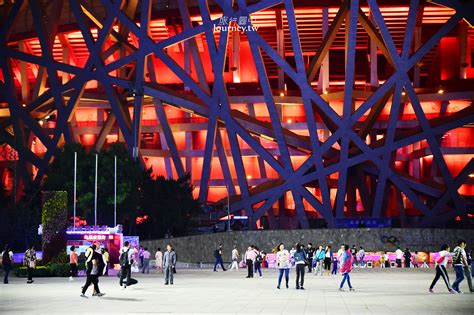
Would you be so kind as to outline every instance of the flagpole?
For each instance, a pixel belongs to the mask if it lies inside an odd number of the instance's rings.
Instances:
[[[114,161],[114,227],[118,226],[117,225],[117,156],[115,156]]]
[[[74,186],[73,199],[74,197],[73,204],[73,231],[75,231],[76,223],[76,198],[77,180],[77,152],[74,152]]]
[[[95,165],[95,186],[94,203],[94,225],[97,226],[97,185],[98,167],[98,154],[96,154]]]

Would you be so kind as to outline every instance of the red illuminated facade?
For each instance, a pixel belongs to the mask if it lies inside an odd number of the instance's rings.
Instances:
[[[13,190],[14,163],[19,160],[24,180],[42,180],[56,148],[65,142],[77,142],[91,150],[100,150],[117,141],[125,143],[131,152],[158,176],[175,177],[189,171],[195,188],[195,196],[208,203],[226,200],[229,193],[232,212],[249,215],[251,227],[288,228],[309,227],[312,219],[323,219],[328,226],[338,226],[342,220],[353,218],[391,218],[401,226],[436,226],[459,220],[466,222],[472,219],[471,201],[474,194],[474,108],[474,30],[469,15],[470,6],[457,1],[246,1],[236,1],[234,6],[203,1],[186,4],[185,0],[164,3],[153,1],[59,1],[43,6],[26,1],[5,2],[0,8],[3,18],[0,53],[0,177],[7,190]],[[219,31],[217,27],[238,26],[240,17],[247,17],[255,31]]]

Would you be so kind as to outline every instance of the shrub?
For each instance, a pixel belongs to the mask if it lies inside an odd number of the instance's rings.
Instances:
[[[38,266],[34,269],[33,273],[33,277],[69,277],[70,265],[67,263],[52,263],[45,266]],[[27,267],[19,267],[14,269],[15,276],[20,277],[27,277]],[[79,264],[78,269],[83,271],[85,268],[84,264]]]

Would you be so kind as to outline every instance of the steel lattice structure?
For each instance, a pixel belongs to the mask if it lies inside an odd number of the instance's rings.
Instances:
[[[388,194],[393,192],[400,212],[404,210],[403,198],[408,199],[422,216],[421,225],[432,226],[458,217],[467,218],[467,199],[457,191],[474,171],[474,161],[470,160],[456,176],[452,175],[443,156],[441,137],[448,132],[474,122],[474,108],[472,104],[448,115],[430,118],[425,113],[412,76],[421,59],[464,19],[472,20],[473,2],[435,1],[457,10],[425,43],[414,43],[421,4],[425,1],[410,1],[402,43],[398,48],[377,2],[368,0],[370,19],[357,0],[342,2],[331,24],[327,23],[322,43],[308,64],[305,60],[294,5],[290,0],[264,0],[248,4],[244,0],[232,1],[215,0],[220,13],[212,15],[206,0],[197,1],[201,23],[193,23],[185,0],[177,0],[183,30],[168,38],[156,42],[150,34],[152,0],[130,1],[100,1],[107,14],[99,19],[87,6],[86,1],[72,0],[67,2],[89,53],[83,66],[62,61],[53,54],[55,39],[62,36],[58,21],[65,1],[55,1],[47,15],[40,1],[16,1],[11,7],[0,31],[1,96],[8,104],[10,117],[3,119],[0,131],[2,140],[18,151],[25,179],[31,179],[27,166],[32,165],[36,171],[34,180],[40,181],[61,143],[79,141],[71,127],[74,123],[74,113],[83,99],[96,99],[108,103],[111,110],[96,142],[102,145],[115,124],[131,154],[141,159],[142,113],[145,105],[153,105],[167,151],[166,167],[169,174],[183,175],[187,169],[183,164],[164,106],[172,106],[204,118],[207,125],[199,194],[201,200],[206,202],[214,155],[218,157],[223,176],[223,183],[231,197],[231,212],[248,214],[252,228],[264,216],[272,216],[272,208],[282,197],[291,195],[299,227],[309,228],[308,207],[315,209],[317,217],[323,218],[329,226],[335,226],[336,219],[355,216],[355,197],[359,196],[365,217],[379,218],[386,216]],[[241,35],[247,37],[260,88],[258,97],[266,104],[270,122],[259,121],[254,115],[233,109],[224,72],[231,32],[222,28],[216,35],[215,28],[225,17],[235,22],[242,17],[248,17],[247,26],[252,24],[252,15],[278,5],[285,14],[294,60],[293,65],[257,31],[249,30]],[[360,91],[355,90],[358,23],[362,26],[394,70],[381,85],[365,92],[363,101],[356,107],[355,100],[360,98]],[[425,140],[437,166],[435,172],[441,180],[436,186],[422,182],[395,168],[397,150]],[[325,59],[343,22],[346,37],[344,89],[332,95],[313,82],[323,80]],[[12,45],[11,34],[19,14],[30,14],[41,46],[41,56]],[[308,136],[291,131],[279,112],[280,104],[295,100],[304,106]],[[260,163],[278,174],[278,178],[263,178],[257,183],[251,184],[243,162],[243,142],[258,156]],[[17,62],[33,64],[37,80],[28,99],[19,99],[14,70]],[[295,86],[296,96],[276,93],[267,74],[265,62],[269,57],[283,76]],[[153,63],[158,61],[166,66],[186,87],[186,93],[181,93],[160,82]],[[194,77],[167,53],[167,49],[183,42],[189,50],[195,72]],[[398,121],[408,103],[412,106],[418,123],[408,128],[399,128]],[[36,118],[56,114],[56,126],[49,136]],[[380,136],[370,134],[385,109],[389,112],[385,132]],[[205,65],[198,50],[197,37],[204,38],[210,59],[210,67]],[[42,156],[31,151],[32,134],[47,148]],[[99,97],[85,93],[87,83],[96,80],[100,86]],[[329,103],[337,95],[343,101],[342,112],[337,112]],[[295,166],[291,158],[295,151],[306,158],[302,164]],[[460,96],[454,95],[445,97],[472,100],[472,88]],[[262,139],[273,142],[275,146],[271,150],[262,145]],[[232,179],[230,161],[237,175]],[[336,196],[331,199],[331,189],[336,189]],[[224,142],[229,144],[230,151],[224,148]],[[137,9],[141,14],[135,19]]]

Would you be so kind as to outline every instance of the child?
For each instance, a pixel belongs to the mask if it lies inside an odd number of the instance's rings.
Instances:
[[[331,275],[337,275],[338,263],[338,259],[334,254],[332,260],[333,265],[331,273]]]

